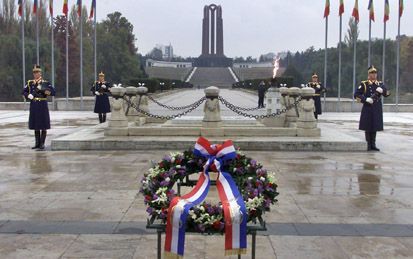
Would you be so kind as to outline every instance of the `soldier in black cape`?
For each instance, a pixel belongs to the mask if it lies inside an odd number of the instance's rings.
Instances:
[[[363,103],[359,124],[359,129],[365,131],[365,136],[367,143],[367,151],[380,151],[376,145],[376,135],[378,131],[383,131],[383,120],[382,97],[386,97],[390,96],[390,93],[382,82],[377,80],[377,70],[374,66],[370,66],[368,70],[368,80],[362,81],[358,87],[354,95],[357,101]]]
[[[50,129],[50,118],[48,106],[48,96],[55,96],[55,90],[51,83],[46,80],[42,79],[42,71],[40,65],[35,65],[33,69],[33,75],[34,79],[28,81],[22,93],[25,99],[30,102],[29,129],[34,130],[35,134],[35,146],[32,147],[32,149],[36,149],[43,150],[47,134],[47,130]]]
[[[97,82],[96,80],[93,86],[92,86],[90,90],[92,94],[96,96],[94,111],[94,113],[97,113],[99,118],[99,122],[102,123],[106,122],[106,114],[111,112],[111,110],[109,100],[110,91],[111,85],[109,82],[105,81],[105,75],[103,72],[99,73],[99,78]]]
[[[318,119],[318,115],[320,115],[322,114],[321,95],[322,94],[326,92],[326,88],[324,87],[322,83],[320,83],[318,79],[318,75],[315,73],[313,73],[312,77],[312,81],[307,84],[307,87],[310,87],[314,89],[315,91],[315,93],[313,97],[315,108],[314,114],[316,119]]]

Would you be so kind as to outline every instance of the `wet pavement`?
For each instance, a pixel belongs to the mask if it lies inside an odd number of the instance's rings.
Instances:
[[[146,215],[143,199],[138,193],[140,178],[150,165],[150,161],[160,159],[166,151],[90,151],[74,152],[32,151],[33,133],[26,129],[27,111],[0,111],[0,258],[156,258],[156,234],[145,229]],[[383,149],[381,153],[319,152],[248,152],[249,156],[254,157],[277,175],[280,195],[278,204],[265,217],[269,230],[257,237],[257,258],[413,258],[413,162],[412,158],[413,140],[413,114],[389,114],[385,113],[385,131],[378,134],[378,146]],[[97,117],[92,112],[51,112],[53,130],[49,131],[48,145],[51,139],[68,134],[97,123]],[[186,258],[223,258],[223,237],[207,237],[196,235],[187,235]],[[363,133],[357,130],[358,114],[346,113],[341,114],[327,113],[320,118],[323,127],[333,126],[362,139]],[[247,100],[238,99],[237,105],[248,106],[253,105],[254,97]]]

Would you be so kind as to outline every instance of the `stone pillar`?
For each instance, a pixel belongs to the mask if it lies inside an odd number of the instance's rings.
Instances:
[[[313,97],[315,90],[309,87],[304,88],[300,89],[300,94],[302,98],[299,104],[299,112],[300,114],[297,123],[297,136],[302,137],[317,137],[321,136],[321,132],[319,128],[317,128],[317,121],[314,116],[314,111],[315,109]]]
[[[266,96],[266,102],[267,114],[270,114],[275,113],[281,110],[281,104],[280,100],[281,100],[280,90],[277,88],[272,87],[268,89]],[[282,114],[276,117],[266,118],[262,120],[262,123],[267,126],[272,127],[285,127],[286,115],[287,114]]]
[[[125,104],[126,109],[125,114],[129,122],[135,122],[138,116],[138,112],[134,108],[129,106],[129,104],[125,101],[124,106]],[[126,91],[125,93],[130,103],[135,103],[137,98],[136,96],[138,91],[136,87],[130,86],[131,87],[126,87]]]
[[[205,6],[204,9],[203,27],[202,38],[202,55],[208,55],[209,53],[209,29],[210,31],[209,22],[209,6]]]
[[[201,135],[210,137],[217,136],[224,136],[224,131],[222,127],[222,120],[220,110],[220,106],[218,98],[220,90],[216,87],[212,86],[205,89],[204,91],[207,99],[204,108],[204,117],[202,123]]]
[[[135,103],[136,107],[137,107],[141,110],[147,112],[149,112],[148,99],[147,95],[148,91],[148,88],[146,87],[138,87],[137,90],[137,97]],[[144,125],[147,121],[148,117],[146,115],[139,112],[137,112],[138,118],[136,121],[136,125],[139,126],[140,126]]]
[[[211,7],[210,9],[211,11],[210,17],[211,33],[210,38],[211,42],[210,49],[210,54],[213,55],[215,54],[215,27],[216,23],[215,14],[216,9]]]
[[[296,100],[299,96],[300,92],[300,88],[296,87],[290,87],[292,88],[288,88],[287,107],[294,104]],[[293,107],[287,113],[287,123],[289,127],[295,127],[298,118],[297,109]]]
[[[111,117],[109,121],[108,126],[105,130],[105,135],[110,136],[128,136],[128,121],[125,115],[124,104],[123,96],[125,95],[126,89],[122,87],[115,86],[111,88],[111,93],[113,97]]]
[[[222,8],[223,7],[219,6],[217,8],[217,38],[216,42],[217,48],[216,54],[220,56],[222,56],[224,55],[223,34],[223,25],[222,12]]]

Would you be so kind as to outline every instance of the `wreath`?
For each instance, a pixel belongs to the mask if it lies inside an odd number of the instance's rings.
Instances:
[[[165,224],[170,203],[177,193],[173,188],[177,182],[184,181],[187,177],[201,172],[206,161],[205,158],[195,156],[192,149],[187,151],[172,153],[166,156],[152,167],[144,175],[141,181],[140,193],[144,195],[144,202],[147,207],[146,210],[150,217],[160,220]],[[276,180],[273,173],[268,172],[262,165],[255,160],[248,157],[239,150],[237,150],[237,154],[235,159],[225,162],[223,166],[224,171],[229,172],[237,185],[244,200],[248,215],[248,222],[256,223],[258,217],[261,217],[265,212],[270,211],[270,207],[277,202],[276,196],[278,196]],[[202,233],[215,232],[224,232],[225,222],[221,203],[215,204],[211,204],[207,202],[203,203],[190,209],[187,221],[187,230],[190,230]]]

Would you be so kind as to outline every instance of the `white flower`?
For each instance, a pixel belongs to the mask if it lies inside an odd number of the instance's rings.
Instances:
[[[261,181],[265,181],[265,178],[264,177],[260,177],[260,178]]]
[[[168,176],[165,180],[166,182],[170,182],[170,178]]]
[[[248,177],[248,180],[251,180],[249,181],[253,180],[253,177]]]
[[[181,165],[176,165],[176,169],[180,169],[181,167]]]

